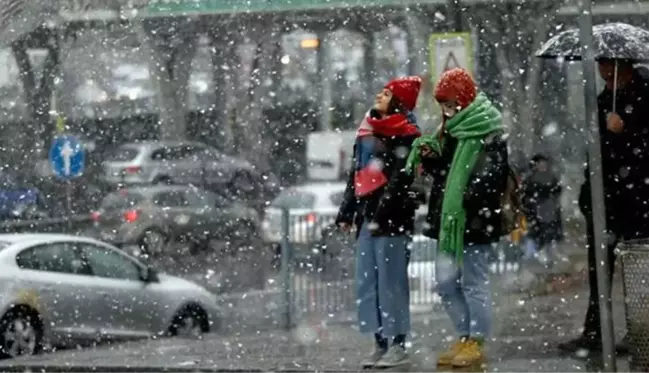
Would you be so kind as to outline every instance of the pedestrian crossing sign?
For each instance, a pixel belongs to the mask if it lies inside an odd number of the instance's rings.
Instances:
[[[455,68],[464,68],[473,76],[475,70],[474,59],[474,51],[471,32],[463,32],[461,33],[436,33],[431,35],[429,39],[429,71],[431,84],[434,87],[439,77],[444,71]],[[430,112],[434,117],[441,118],[441,111],[437,105],[430,106]],[[434,102],[434,100],[426,100],[426,102]]]
[[[454,52],[450,51],[446,58],[446,60],[444,66],[444,71],[455,68],[462,67],[455,56]]]
[[[463,33],[440,33],[432,34],[429,40],[430,69],[432,82],[434,84],[442,73],[446,70],[459,67],[468,70],[473,76],[474,72],[474,55],[471,34],[467,32]]]

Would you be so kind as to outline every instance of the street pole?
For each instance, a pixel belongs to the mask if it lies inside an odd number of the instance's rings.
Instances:
[[[291,297],[292,287],[291,269],[290,268],[292,249],[289,239],[290,231],[290,210],[286,208],[282,208],[281,225],[281,230],[282,234],[281,238],[280,255],[281,263],[280,269],[282,288],[283,318],[282,322],[283,326],[286,330],[290,330],[292,326],[292,318],[293,306]]]
[[[609,265],[608,246],[606,228],[601,152],[597,112],[595,59],[595,55],[592,30],[593,28],[591,0],[577,0],[580,11],[579,19],[585,103],[584,102],[586,122],[588,127],[588,156],[590,171],[590,180],[592,204],[592,214],[594,233],[594,248],[599,302],[602,343],[603,353],[602,360],[604,372],[616,372],[615,340],[612,315],[611,284],[608,271]]]
[[[73,217],[72,204],[72,184],[70,180],[66,180],[66,197],[67,219],[67,225],[71,233],[73,228],[72,215]]]
[[[448,18],[450,18],[452,26],[454,32],[463,32],[462,6],[460,0],[449,0],[447,4],[447,8]]]

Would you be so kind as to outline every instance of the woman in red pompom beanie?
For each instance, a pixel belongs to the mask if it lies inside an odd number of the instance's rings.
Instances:
[[[445,119],[451,118],[459,111],[467,107],[473,102],[477,95],[477,90],[475,82],[467,70],[458,68],[445,71],[441,76],[435,87],[434,95],[436,100],[440,103],[443,113]]]
[[[457,68],[444,72],[438,81],[433,93],[444,115],[443,124],[437,134],[420,137],[413,146],[406,168],[412,172],[421,163],[425,173],[434,176],[429,201],[429,207],[424,234],[437,240],[436,276],[437,290],[457,333],[457,340],[448,351],[438,355],[438,365],[459,368],[477,366],[485,360],[483,344],[488,340],[491,324],[491,295],[489,285],[489,264],[487,259],[495,243],[507,232],[501,218],[503,207],[501,198],[506,192],[509,172],[507,147],[500,112],[489,100],[483,92],[478,93],[475,82],[467,70]]]
[[[420,77],[405,77],[391,80],[376,94],[374,104],[360,124],[354,148],[353,166],[335,224],[347,232],[353,224],[357,227],[356,274],[357,312],[360,332],[373,335],[376,347],[362,362],[363,368],[390,368],[409,364],[409,358],[405,347],[406,337],[410,331],[409,288],[407,269],[409,257],[408,242],[414,228],[414,218],[417,202],[410,190],[414,177],[403,170],[413,142],[420,134],[413,111],[416,105],[421,85]]]

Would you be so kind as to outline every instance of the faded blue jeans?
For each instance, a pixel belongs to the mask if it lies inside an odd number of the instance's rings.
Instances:
[[[362,225],[357,242],[356,259],[356,277],[357,307],[360,332],[365,333],[377,333],[387,337],[391,337],[408,334],[410,330],[410,299],[407,269],[408,261],[407,245],[409,241],[407,235],[373,237],[370,233],[365,224]]]
[[[455,257],[446,253],[438,252],[436,264],[436,276],[437,290],[459,337],[472,337],[486,339],[489,335],[491,327],[492,308],[489,278],[489,264],[488,257],[493,245],[480,245],[466,246],[465,248],[462,267],[458,267]]]

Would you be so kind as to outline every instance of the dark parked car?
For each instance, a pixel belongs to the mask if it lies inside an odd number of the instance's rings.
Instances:
[[[42,205],[41,192],[36,188],[31,186],[21,185],[14,176],[2,171],[0,174],[0,219],[6,220],[9,219],[33,219],[42,218],[47,216]]]
[[[233,243],[243,243],[252,237],[257,236],[259,217],[256,211],[232,200],[192,186],[159,185],[154,186],[127,188],[107,195],[103,200],[98,210],[92,213],[95,224],[90,234],[108,242],[120,245],[139,245],[143,254],[159,256],[164,254],[169,242],[189,242],[194,250],[207,248],[211,240],[224,240]]]

